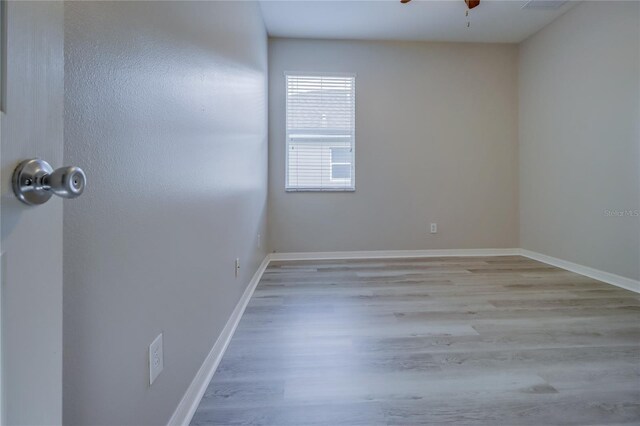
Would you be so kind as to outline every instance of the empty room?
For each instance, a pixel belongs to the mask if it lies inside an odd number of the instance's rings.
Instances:
[[[209,425],[319,426],[350,425],[640,425],[640,1],[535,0],[43,1],[0,0],[0,221],[0,425],[204,426]]]

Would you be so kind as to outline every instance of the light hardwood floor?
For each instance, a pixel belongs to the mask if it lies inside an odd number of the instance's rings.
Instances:
[[[328,261],[272,262],[261,280],[194,417],[192,425],[386,425],[425,424],[480,425],[575,425],[640,424],[640,295],[519,256],[495,257]]]

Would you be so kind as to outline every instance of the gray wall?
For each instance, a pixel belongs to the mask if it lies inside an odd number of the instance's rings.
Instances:
[[[88,174],[87,190],[82,197],[64,205],[64,424],[165,425],[215,341],[266,251],[256,239],[260,232],[264,237],[267,189],[266,92],[267,40],[258,4],[245,2],[66,2],[65,7],[65,111],[66,163],[82,166]],[[148,386],[147,347],[160,331],[164,333],[164,370],[152,387]],[[242,259],[241,277],[234,278],[234,258]]]
[[[269,212],[270,248],[282,252],[350,250],[505,248],[518,246],[517,145],[517,46],[510,45],[439,43],[329,41],[270,39],[269,46],[270,97],[269,102]],[[285,71],[328,72],[356,72],[356,136],[355,149],[356,191],[352,193],[285,193]],[[428,233],[429,222],[438,222],[439,234]]]
[[[628,216],[606,216],[606,210],[640,210],[640,4],[636,2],[584,2],[571,10],[522,44],[519,57],[520,229],[521,247],[634,279],[640,279],[640,218]]]

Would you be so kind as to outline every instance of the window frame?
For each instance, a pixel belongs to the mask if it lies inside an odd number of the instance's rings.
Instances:
[[[356,188],[355,181],[356,174],[355,167],[355,142],[356,126],[355,122],[356,118],[356,86],[355,82],[357,75],[356,73],[340,72],[317,72],[295,71],[285,71],[284,74],[285,118],[285,148],[284,152],[285,156],[285,168],[284,170],[285,192],[293,193],[298,192],[355,192]],[[353,79],[353,127],[351,133],[351,142],[350,146],[351,150],[351,185],[343,187],[293,187],[289,185],[289,160],[290,142],[288,134],[288,117],[289,105],[287,93],[288,87],[287,81],[289,76],[296,77],[340,77]],[[335,181],[331,178],[332,172],[332,163],[330,158],[329,166],[330,172],[330,180]],[[336,146],[336,148],[345,148],[340,146]],[[330,150],[335,147],[329,147]]]

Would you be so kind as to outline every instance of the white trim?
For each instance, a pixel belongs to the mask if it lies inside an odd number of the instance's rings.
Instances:
[[[571,262],[525,249],[520,249],[520,254],[525,257],[567,270],[576,273],[628,290],[638,293],[640,293],[640,281],[628,278]]]
[[[220,335],[189,386],[168,423],[171,426],[188,426],[217,368],[242,316],[247,305],[270,260],[270,255],[267,255],[253,276]]]
[[[329,187],[321,188],[312,188],[314,187],[298,188],[293,187],[291,188],[285,188],[285,192],[289,193],[296,192],[355,192],[355,187],[343,187],[327,188]]]
[[[459,257],[482,256],[497,256],[520,255],[520,250],[516,248],[509,248],[507,249],[453,249],[431,250],[401,250],[379,251],[347,251],[325,252],[309,252],[287,253],[273,253],[269,256],[272,261],[293,260],[319,260],[350,259],[405,258],[428,257]]]

